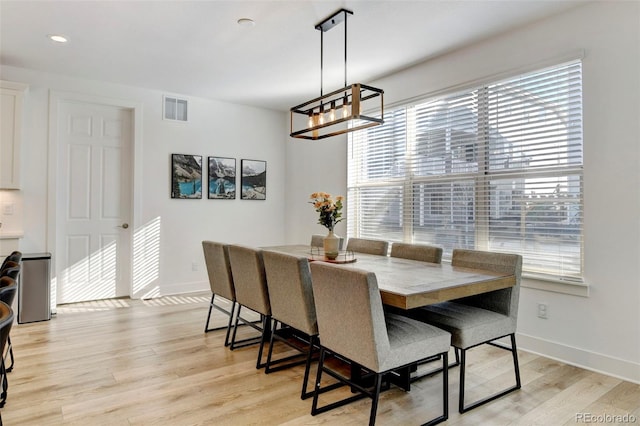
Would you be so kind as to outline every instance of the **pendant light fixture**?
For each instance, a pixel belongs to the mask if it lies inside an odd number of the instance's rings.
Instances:
[[[290,136],[295,138],[317,140],[383,124],[383,90],[359,83],[347,85],[347,15],[354,15],[350,10],[341,9],[314,27],[321,32],[321,69],[320,96],[290,109],[291,131]],[[345,87],[327,94],[323,94],[323,34],[344,21],[344,67]],[[370,110],[379,111],[380,117],[367,116],[362,113]]]

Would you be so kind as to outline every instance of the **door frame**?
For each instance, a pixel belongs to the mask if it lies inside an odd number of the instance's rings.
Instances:
[[[135,195],[142,194],[142,120],[143,108],[142,103],[130,100],[105,97],[72,92],[50,90],[49,95],[48,160],[47,211],[47,239],[45,244],[48,251],[53,254],[52,259],[51,306],[54,313],[57,300],[57,277],[59,272],[55,254],[57,238],[57,226],[58,222],[57,211],[58,166],[57,162],[59,145],[58,134],[58,124],[60,104],[64,102],[75,102],[122,108],[128,110],[131,115],[131,156],[132,178],[130,195],[131,217],[129,237],[125,240],[131,248],[130,254],[129,270],[126,275],[130,278],[127,284],[129,298],[133,296],[133,240],[135,231],[140,223],[141,199]]]

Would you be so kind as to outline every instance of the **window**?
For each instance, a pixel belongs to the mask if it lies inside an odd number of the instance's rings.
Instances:
[[[384,125],[356,132],[349,138],[348,183],[348,236],[441,245],[447,259],[454,248],[489,250],[523,254],[525,272],[567,280],[581,281],[582,271],[583,174],[582,143],[582,93],[581,62],[577,61],[495,82],[387,111]]]

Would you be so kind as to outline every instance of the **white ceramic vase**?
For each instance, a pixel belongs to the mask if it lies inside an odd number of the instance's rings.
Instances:
[[[336,259],[339,253],[339,246],[340,238],[336,236],[331,229],[328,234],[323,241],[323,245],[325,257],[331,260]]]

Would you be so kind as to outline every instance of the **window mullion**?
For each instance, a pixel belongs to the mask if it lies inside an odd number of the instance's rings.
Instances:
[[[403,211],[402,215],[403,231],[403,242],[409,243],[413,243],[413,221],[415,214],[414,210],[416,207],[414,204],[413,185],[414,175],[414,169],[416,150],[417,131],[416,126],[416,110],[414,106],[406,107],[406,148],[405,183],[403,187]]]
[[[478,172],[475,181],[475,204],[474,208],[475,220],[475,230],[476,248],[480,250],[487,250],[489,238],[489,214],[490,210],[489,181],[488,177],[489,169],[489,143],[490,131],[488,96],[488,89],[485,86],[477,91],[477,98],[478,124],[476,145],[478,164]]]

